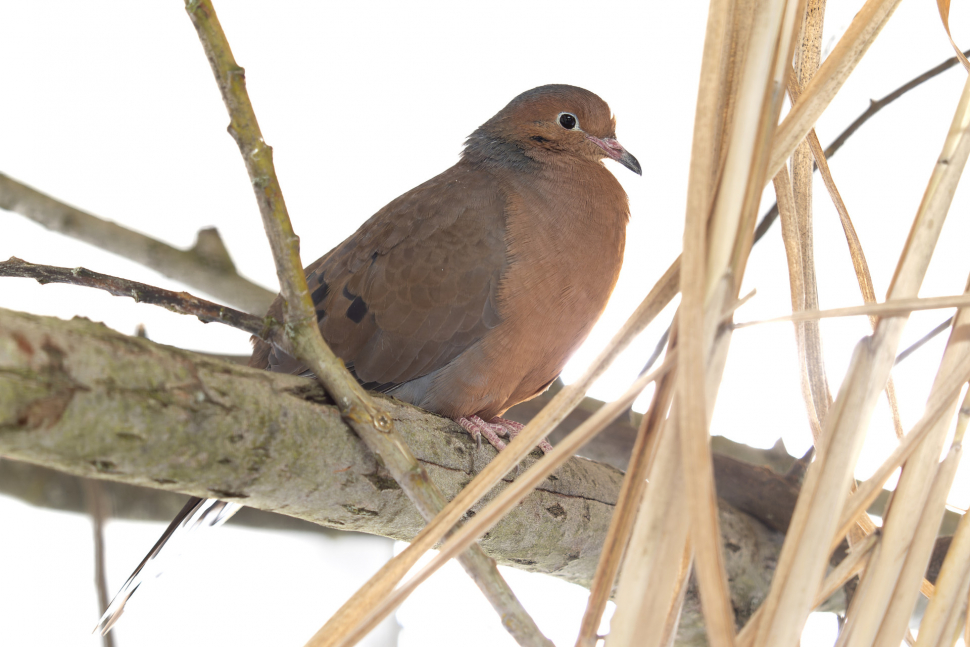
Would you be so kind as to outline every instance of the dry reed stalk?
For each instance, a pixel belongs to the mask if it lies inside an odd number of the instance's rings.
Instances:
[[[802,141],[791,156],[790,207],[784,211],[779,198],[779,212],[789,268],[793,311],[819,309],[814,257],[812,200],[813,162],[808,142]],[[832,401],[826,375],[819,322],[811,321],[795,324],[795,329],[803,392],[815,444],[819,445],[821,428]],[[825,6],[825,0],[810,0],[807,5],[799,45],[796,49],[792,72],[788,79],[788,88],[805,86],[814,76],[819,66]],[[789,174],[783,168],[775,177]],[[793,105],[798,97],[790,96]],[[776,194],[779,189],[776,179]]]
[[[793,312],[803,311],[806,291],[803,274],[802,247],[790,177],[787,166],[775,175],[773,182],[788,267],[791,298]],[[821,407],[826,413],[831,403],[826,400],[823,407],[815,400],[810,365],[815,365],[814,356],[820,364],[823,360],[821,354],[810,356],[809,343],[800,324],[795,324],[796,343],[799,361],[802,393],[813,441],[816,448],[820,447],[822,442],[822,423],[819,417]],[[826,383],[825,392],[829,391]]]
[[[908,626],[900,622],[900,616],[908,616],[913,606],[923,574],[930,557],[952,476],[947,480],[942,494],[936,493],[938,501],[931,501],[931,483],[945,479],[943,467],[938,468],[939,457],[958,401],[959,391],[955,393],[949,376],[970,364],[970,341],[963,333],[970,321],[970,310],[964,309],[958,313],[937,375],[930,393],[928,408],[942,402],[946,403],[943,413],[938,417],[905,463],[888,512],[884,519],[882,545],[872,561],[872,568],[862,580],[856,594],[860,602],[855,613],[848,620],[839,643],[845,645],[898,644]]]
[[[804,292],[802,300],[806,307],[796,308],[795,282],[793,282],[793,310],[818,309],[817,295],[814,289],[814,266],[811,260],[811,183],[813,161],[818,168],[839,216],[845,234],[858,284],[865,303],[874,303],[876,299],[870,271],[859,239],[845,205],[835,184],[820,144],[813,128],[792,157],[792,173],[794,182],[796,166],[802,174],[806,174],[809,186],[805,200],[808,204],[808,224],[797,208],[799,201],[795,200],[797,223],[787,225],[790,232],[786,238],[786,252],[791,245],[787,238],[795,235],[803,248],[798,257],[802,262],[803,279],[799,282]],[[823,422],[832,398],[825,379],[824,360],[821,353],[821,338],[817,321],[814,326],[803,330],[795,323],[803,376],[803,387],[814,403],[814,412],[820,426]],[[859,515],[847,535],[850,545],[873,533],[877,527],[867,515]],[[893,381],[890,375],[885,388],[897,438],[902,438],[903,430]],[[793,105],[798,99],[803,83],[796,66],[789,77],[788,92]],[[784,233],[786,216],[778,202]],[[875,331],[877,317],[870,316],[870,324]],[[821,32],[821,19],[817,27],[819,41]],[[815,443],[817,448],[821,438],[815,435]],[[815,297],[810,306],[810,296]],[[817,425],[812,424],[813,433]],[[789,213],[787,220],[794,215]]]
[[[815,164],[818,168],[824,184],[832,200],[840,219],[849,249],[850,256],[864,302],[868,304],[876,302],[874,287],[867,261],[858,236],[843,200],[834,181],[823,150],[813,127],[809,133],[805,142],[810,150]],[[891,376],[887,383],[886,392],[897,438],[902,438],[903,430],[893,380]],[[796,87],[792,78],[789,84],[789,94],[793,103],[798,99],[800,88]],[[870,315],[870,324],[874,331],[878,319],[875,315]],[[872,532],[874,526],[867,531]]]
[[[916,603],[922,581],[931,557],[944,513],[946,509],[946,501],[962,456],[962,446],[958,441],[950,449],[945,459],[940,463],[911,540],[904,565],[899,575],[894,593],[878,631],[875,645],[885,647],[895,647],[908,630],[909,617]]]
[[[735,298],[752,243],[757,204],[764,185],[764,168],[769,155],[771,135],[777,123],[783,97],[778,91],[787,76],[795,35],[802,22],[805,0],[771,0],[757,5],[751,15],[751,26],[741,75],[737,86],[734,112],[725,133],[729,142],[711,211],[688,208],[685,229],[681,288],[682,300],[679,312],[679,340],[681,357],[675,403],[679,416],[684,479],[691,518],[691,539],[695,553],[695,568],[709,644],[719,647],[733,646],[735,625],[722,552],[708,428],[713,400],[721,379],[730,333],[719,339],[720,362],[711,362],[715,331],[705,329],[711,313],[720,312],[723,304]]]
[[[844,34],[819,68],[816,74],[803,90],[801,98],[793,107],[776,131],[772,144],[772,151],[766,171],[766,180],[778,173],[797,146],[804,138],[864,55],[898,5],[900,0],[868,0],[855,16]]]
[[[737,329],[763,324],[804,321],[812,319],[835,318],[859,316],[876,316],[887,318],[907,316],[910,312],[951,308],[960,308],[970,306],[970,295],[962,294],[938,297],[889,299],[885,302],[829,309],[817,311],[803,311],[769,319],[735,323],[732,328]]]
[[[970,591],[970,514],[964,514],[954,535],[936,583],[936,592],[925,611],[917,639],[917,647],[939,647],[952,645],[956,642],[957,634],[951,627],[955,628],[956,623]]]
[[[657,629],[666,625],[669,617],[677,617],[679,591],[686,576],[682,561],[688,540],[690,522],[685,491],[682,486],[680,439],[674,426],[679,412],[673,409],[659,432],[657,455],[650,472],[650,480],[642,499],[624,559],[615,600],[617,605],[606,640],[606,647],[633,645],[644,647],[662,647],[665,643],[663,633]],[[650,623],[651,629],[645,633],[641,627]]]
[[[756,645],[789,645],[796,643],[811,607],[810,591],[816,590],[824,572],[829,539],[836,528],[831,509],[841,509],[846,499],[866,428],[876,401],[888,378],[906,316],[881,319],[875,333],[858,343],[838,397],[825,424],[825,447],[808,470],[781,555],[772,588],[764,604],[765,612],[759,625]],[[910,298],[917,294],[970,149],[970,87],[969,83],[963,93],[940,159],[935,168],[908,238],[889,291],[889,299]]]
[[[543,438],[579,404],[590,386],[673,298],[679,290],[680,262],[678,257],[672,264],[609,343],[578,380],[563,388],[505,449],[495,457],[469,485],[465,487],[411,543],[407,549],[388,562],[337,611],[307,644],[315,646],[324,645],[348,631],[372,608],[387,596],[426,551],[439,542],[464,514],[501,480]]]
[[[958,396],[963,384],[970,379],[970,366],[964,366],[956,369],[945,378],[940,380],[939,397],[927,405],[924,415],[887,459],[883,462],[872,476],[860,485],[855,493],[848,498],[840,516],[838,527],[831,538],[830,551],[836,548],[858,516],[862,515],[878,496],[882,487],[895,470],[907,460],[950,407],[949,398]]]
[[[967,602],[966,611],[964,620],[963,641],[963,645],[970,645],[970,597],[968,597]],[[968,578],[967,594],[970,595],[970,578]]]
[[[938,9],[946,32],[949,40],[956,53],[957,57],[969,73],[970,71],[970,62],[954,41],[952,36],[949,24],[949,16],[950,0],[937,0]]]
[[[663,365],[651,373],[639,377],[621,397],[606,404],[555,446],[553,450],[500,492],[492,501],[452,534],[441,547],[439,553],[417,573],[363,614],[349,631],[342,631],[339,635],[327,634],[322,630],[316,635],[314,644],[321,644],[348,647],[355,644],[400,604],[420,584],[450,559],[459,554],[497,523],[509,511],[594,436],[628,408],[647,385],[670,370],[677,362],[677,350],[668,354]],[[418,545],[423,535],[430,536],[425,528],[408,549]]]
[[[610,647],[638,644],[648,647],[661,647],[665,640],[656,627],[665,626],[677,605],[678,594],[685,576],[680,566],[688,541],[689,518],[680,474],[681,458],[679,435],[673,425],[679,414],[674,407],[668,419],[658,430],[657,457],[648,473],[650,485],[646,488],[627,547],[616,597],[617,606],[606,641]],[[718,165],[717,160],[725,153],[720,145],[724,123],[723,114],[733,111],[727,90],[731,69],[726,62],[738,60],[738,56],[730,56],[731,39],[727,37],[728,26],[738,8],[733,0],[712,0],[709,8],[694,128],[687,209],[705,214],[709,212]],[[651,623],[653,629],[643,634],[639,627],[641,622]]]
[[[653,395],[649,409],[643,417],[631,455],[631,459],[618,498],[590,590],[589,598],[576,643],[576,647],[594,647],[597,639],[597,632],[607,602],[612,592],[617,573],[633,528],[636,517],[647,484],[646,479],[656,455],[656,449],[661,427],[666,419],[672,396],[676,369],[661,378]],[[670,340],[670,348],[676,348],[676,338]]]
[[[734,294],[753,239],[755,195],[761,189],[770,133],[780,110],[780,97],[770,89],[779,85],[790,59],[793,29],[801,15],[802,3],[714,3],[710,7],[695,125],[682,282],[683,300],[678,314],[682,360],[678,375],[678,401],[665,428],[681,436],[682,449],[669,439],[660,441],[655,467],[676,465],[678,452],[683,462],[702,601],[711,644],[732,644],[734,624],[721,557],[709,446],[709,401],[716,394],[731,334],[721,335],[715,346],[709,315]],[[680,492],[676,473],[666,479],[651,473],[652,488],[648,488],[620,580],[617,611],[608,641],[611,646],[665,639],[656,630],[676,617],[678,595],[687,571],[670,568],[677,556],[685,554],[687,531],[681,507],[674,507],[675,514],[657,516],[658,506],[650,506],[651,491]],[[637,580],[652,583],[646,599],[637,592]],[[719,187],[717,204],[711,204],[713,178]],[[730,19],[730,39],[723,38]]]
[[[850,550],[849,554],[828,574],[816,594],[813,603],[813,608],[819,606],[847,582],[861,572],[867,567],[872,550],[876,545],[879,539],[878,532],[868,536]],[[762,608],[758,608],[743,629],[737,635],[737,647],[750,647],[753,643],[760,620]]]

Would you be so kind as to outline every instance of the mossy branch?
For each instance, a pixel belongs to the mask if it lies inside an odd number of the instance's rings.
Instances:
[[[424,520],[393,479],[346,424],[319,384],[312,380],[256,370],[120,334],[88,320],[63,321],[0,309],[0,454],[77,475],[243,502],[248,506],[293,516],[332,528],[360,531],[408,540],[424,526]],[[619,469],[576,457],[557,471],[481,541],[486,552],[501,563],[589,585],[622,479]],[[480,448],[453,422],[388,398],[380,400],[395,426],[448,497],[452,497],[496,454],[490,446]],[[738,592],[739,605],[759,597],[754,588],[766,591],[780,534],[728,506],[723,513],[733,519],[730,541],[743,548],[735,563],[744,585]]]

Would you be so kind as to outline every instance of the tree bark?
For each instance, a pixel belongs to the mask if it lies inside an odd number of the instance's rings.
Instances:
[[[312,380],[251,369],[241,365],[123,335],[84,318],[65,321],[0,309],[0,455],[10,459],[0,462],[0,490],[34,503],[67,509],[84,508],[68,478],[18,462],[31,463],[69,474],[201,496],[235,500],[258,510],[275,512],[331,529],[360,531],[408,541],[425,525],[406,496],[340,416],[319,385]],[[577,456],[568,462],[481,540],[482,548],[499,563],[589,586],[623,477],[618,468]],[[736,617],[742,624],[765,598],[799,485],[774,470],[790,468],[791,460],[781,460],[778,450],[750,451],[735,458],[722,455],[738,448],[722,447],[715,460],[726,561]],[[396,428],[448,498],[453,497],[495,454],[490,445],[479,448],[456,423],[386,397]],[[119,516],[166,519],[181,503],[160,493],[139,496],[126,487],[109,485],[106,490],[119,504]],[[680,632],[681,644],[703,644],[703,619],[693,586],[685,603]],[[618,420],[593,450],[620,463],[631,421]],[[254,525],[297,529],[308,525],[250,512],[240,519]],[[590,413],[584,403],[570,424],[574,426]],[[540,400],[518,410],[525,419]],[[538,449],[522,467],[542,458]],[[832,611],[845,603],[833,600]]]

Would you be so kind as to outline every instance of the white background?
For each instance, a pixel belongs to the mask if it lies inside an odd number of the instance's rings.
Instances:
[[[297,3],[233,0],[216,6],[239,64],[243,65],[265,140],[274,147],[276,166],[306,263],[323,254],[388,201],[455,163],[464,137],[519,93],[537,85],[566,82],[592,90],[607,100],[618,118],[618,137],[643,165],[643,178],[611,165],[630,197],[632,214],[624,269],[607,313],[563,377],[573,378],[609,338],[680,251],[692,122],[706,11],[704,2]],[[252,193],[207,62],[180,1],[7,3],[0,8],[0,171],[83,209],[184,248],[202,227],[217,226],[242,274],[275,290],[273,267]],[[119,645],[186,644],[300,644],[390,554],[386,542],[274,534],[229,526],[203,542],[183,566],[140,595],[118,629]],[[865,249],[879,298],[883,298],[966,77],[957,66],[886,109],[849,140],[830,165]],[[0,496],[0,645],[90,645],[87,632],[97,618],[91,581],[90,530],[86,517],[38,510]],[[790,325],[777,323],[736,332],[711,431],[765,448],[781,436],[792,453],[800,456],[810,445]],[[130,334],[140,322],[157,342],[213,352],[247,353],[247,334],[80,288],[4,278],[0,284],[0,307],[63,317],[85,316]],[[933,2],[904,2],[816,128],[824,146],[875,99],[952,55]],[[400,611],[403,645],[493,644],[511,644],[494,615],[464,577],[453,571],[428,584]],[[183,287],[143,267],[49,232],[14,214],[0,211],[0,259],[15,255],[35,263],[78,266],[176,289]],[[823,308],[861,302],[837,217],[820,181],[815,194],[819,296]],[[582,589],[513,571],[508,577],[545,632],[560,645],[572,644],[585,601]],[[744,292],[757,287],[759,295],[736,315],[739,322],[790,312],[784,251],[777,224],[751,255]],[[967,253],[969,196],[965,182],[957,194],[921,295],[962,293],[970,265]],[[894,371],[905,427],[918,419],[945,341],[944,334]],[[121,583],[164,525],[114,522],[107,528],[111,589]],[[824,322],[822,326],[831,388],[836,392],[855,342],[869,330],[862,318]],[[614,397],[637,372],[670,319],[667,311],[593,392],[594,397]],[[879,404],[857,476],[866,477],[895,444],[886,405]],[[827,53],[862,3],[831,3],[823,45]],[[915,341],[951,312],[914,314],[902,345]],[[950,502],[965,509],[970,502],[970,482],[964,469]],[[827,617],[803,644],[830,644],[833,628]],[[962,26],[967,14],[955,5],[952,24]]]

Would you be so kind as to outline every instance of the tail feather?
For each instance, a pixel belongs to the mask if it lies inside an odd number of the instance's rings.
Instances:
[[[222,524],[239,510],[242,506],[238,504],[214,499],[203,499],[193,496],[169,525],[162,535],[109,604],[94,631],[104,635],[112,628],[121,616],[128,601],[138,588],[145,582],[158,577],[161,573],[157,559],[163,548],[175,546],[191,531],[199,527],[215,527]]]

